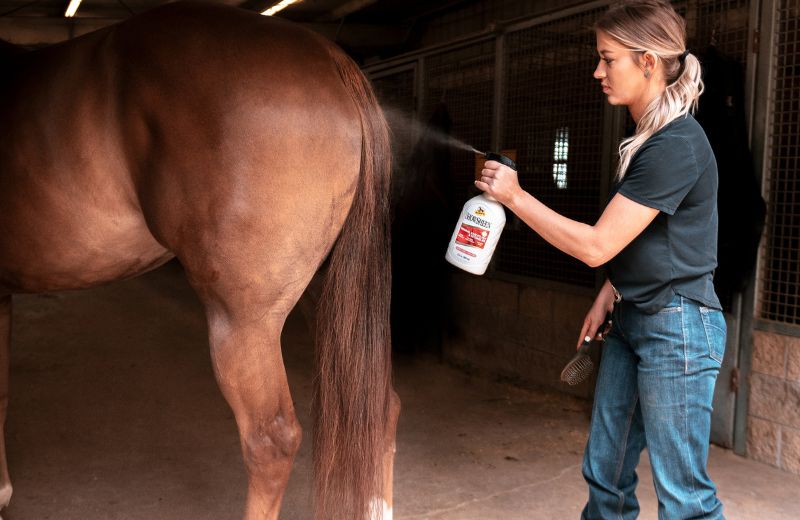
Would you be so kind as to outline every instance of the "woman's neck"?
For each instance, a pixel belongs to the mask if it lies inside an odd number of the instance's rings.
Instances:
[[[654,100],[661,96],[664,92],[666,88],[666,84],[660,85],[655,80],[649,90],[641,96],[639,102],[629,105],[629,111],[634,121],[638,125],[640,120]]]

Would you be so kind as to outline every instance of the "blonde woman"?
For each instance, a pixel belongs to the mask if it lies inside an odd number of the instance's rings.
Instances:
[[[589,499],[581,517],[585,519],[630,519],[638,516],[636,467],[643,449],[648,448],[659,505],[659,519],[722,519],[722,505],[706,469],[713,390],[724,352],[726,327],[712,281],[716,260],[717,222],[717,164],[703,130],[691,115],[702,89],[700,63],[685,47],[685,22],[668,3],[656,0],[636,0],[612,8],[595,25],[599,62],[594,75],[612,105],[626,105],[637,126],[635,134],[621,143],[617,177],[607,206],[594,226],[573,221],[549,209],[520,187],[514,171],[494,161],[488,161],[476,186],[496,198],[554,246],[593,267],[604,266],[608,277],[586,316],[579,338],[606,335],[582,472],[589,486]],[[598,331],[607,312],[614,312],[611,331]]]

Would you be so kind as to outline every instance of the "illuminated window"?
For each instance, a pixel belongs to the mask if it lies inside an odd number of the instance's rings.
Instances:
[[[567,178],[567,163],[569,143],[569,132],[568,127],[560,127],[556,131],[554,146],[553,178],[557,188],[562,189],[566,189],[568,185]]]

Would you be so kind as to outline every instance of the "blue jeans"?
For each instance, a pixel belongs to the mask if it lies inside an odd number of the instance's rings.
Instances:
[[[665,308],[654,314],[646,314],[623,300],[615,309],[613,326],[604,343],[595,396],[589,437],[585,451],[582,472],[589,485],[589,500],[580,517],[585,520],[625,520],[637,518],[639,511],[635,490],[638,481],[636,469],[642,450],[648,448],[658,502],[658,519],[722,519],[722,505],[716,496],[716,488],[707,473],[707,465],[713,392],[725,349],[726,327],[722,312],[677,295]]]

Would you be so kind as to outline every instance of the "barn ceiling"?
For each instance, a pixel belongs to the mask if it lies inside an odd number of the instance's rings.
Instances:
[[[400,50],[412,39],[420,21],[465,3],[469,0],[302,0],[278,12],[276,16],[304,24],[336,41],[352,54],[362,57],[388,50]],[[49,43],[118,21],[173,0],[83,0],[74,18],[63,16],[70,0],[0,0],[0,38],[5,38],[16,27],[25,27],[27,34],[25,43],[30,41],[30,33],[39,29],[42,35],[42,43]],[[214,2],[260,12],[276,4],[280,0],[210,0]]]

